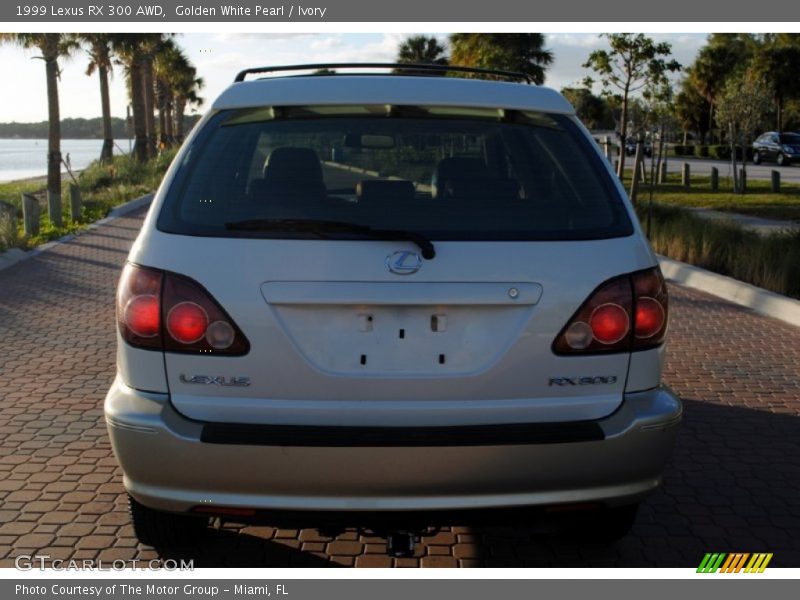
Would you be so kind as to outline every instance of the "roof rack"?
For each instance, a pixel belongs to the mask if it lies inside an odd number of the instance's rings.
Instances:
[[[370,69],[379,68],[392,69],[396,71],[428,71],[432,73],[466,73],[496,76],[515,81],[523,81],[529,84],[534,84],[530,75],[520,72],[449,65],[370,62],[366,63],[327,63],[269,66],[251,68],[240,71],[235,77],[234,82],[244,82],[247,75],[253,74],[270,73],[290,71],[301,71],[344,68],[351,69]],[[341,74],[334,73],[325,75],[352,75],[353,73]]]

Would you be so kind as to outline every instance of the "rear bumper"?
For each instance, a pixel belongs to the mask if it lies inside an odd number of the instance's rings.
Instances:
[[[375,511],[466,509],[587,502],[602,502],[610,505],[634,502],[657,486],[672,449],[682,404],[664,387],[627,395],[619,410],[604,419],[567,424],[451,427],[379,430],[360,428],[302,428],[214,425],[192,421],[175,412],[167,395],[135,391],[117,379],[106,397],[105,410],[109,433],[128,491],[142,503],[153,508],[181,512],[203,505],[290,510]]]

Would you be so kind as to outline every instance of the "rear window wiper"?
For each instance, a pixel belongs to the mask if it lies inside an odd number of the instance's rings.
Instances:
[[[233,231],[263,231],[307,232],[325,238],[332,233],[338,233],[355,234],[369,239],[402,241],[410,241],[414,243],[420,248],[423,258],[430,260],[434,258],[436,253],[433,243],[420,233],[406,230],[397,230],[373,228],[369,226],[341,221],[310,219],[277,219],[251,219],[225,223],[225,229]]]

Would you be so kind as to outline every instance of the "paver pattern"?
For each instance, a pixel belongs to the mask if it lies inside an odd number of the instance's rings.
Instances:
[[[141,211],[102,226],[0,273],[0,566],[13,566],[14,558],[23,554],[49,555],[53,559],[149,560],[159,558],[193,558],[195,566],[420,566],[424,567],[521,566],[621,566],[696,567],[706,551],[774,552],[773,566],[800,566],[800,330],[712,297],[673,285],[671,291],[672,322],[665,378],[684,400],[685,416],[674,457],[666,471],[663,487],[645,501],[631,535],[611,546],[581,544],[523,526],[492,526],[449,522],[447,514],[423,533],[412,557],[394,558],[385,554],[385,539],[368,531],[285,530],[267,525],[218,524],[198,547],[158,550],[138,544],[131,530],[120,474],[107,437],[102,410],[103,397],[114,376],[115,348],[113,298],[118,273],[144,216]]]

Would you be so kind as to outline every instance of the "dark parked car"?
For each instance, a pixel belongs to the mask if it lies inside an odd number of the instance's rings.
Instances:
[[[791,132],[785,133],[771,132],[767,132],[758,137],[753,144],[753,163],[758,164],[764,161],[773,161],[782,166],[787,165],[800,160],[800,134]]]
[[[634,156],[636,152],[637,141],[635,137],[628,137],[625,146],[625,151],[627,156]],[[652,156],[652,144],[648,141],[643,141],[643,149],[644,155],[648,158]]]

